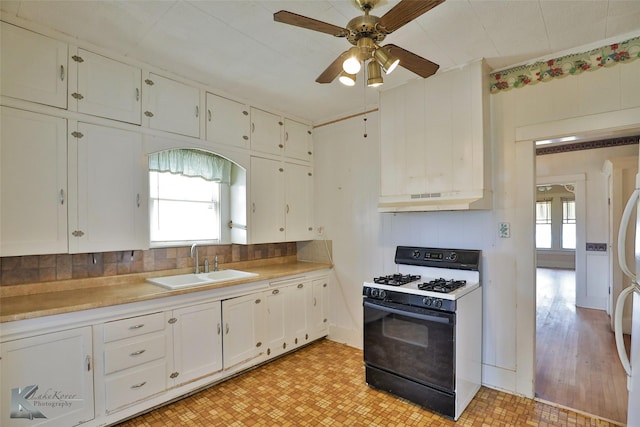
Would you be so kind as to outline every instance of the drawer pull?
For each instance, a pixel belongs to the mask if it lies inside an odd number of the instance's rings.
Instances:
[[[276,289],[272,291],[272,294],[275,295],[279,294],[279,290],[277,289]]]
[[[145,324],[136,324],[138,325],[134,325],[129,328],[129,329],[134,330],[139,329],[145,326],[143,325]]]
[[[304,284],[301,283],[297,285],[297,289],[298,288],[300,289],[304,287]]]
[[[131,389],[137,389],[143,387],[146,383],[146,381],[144,381],[144,382],[136,384],[131,386]]]
[[[130,353],[130,356],[134,357],[142,354],[147,350],[145,349],[141,349],[143,350],[136,351],[132,353]]]

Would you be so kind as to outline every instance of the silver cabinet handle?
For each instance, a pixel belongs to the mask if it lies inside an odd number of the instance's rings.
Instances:
[[[133,330],[142,328],[143,326],[144,328],[144,324],[136,324],[138,325],[134,325],[129,328],[129,329]]]
[[[255,131],[255,123],[252,122],[251,127],[251,132],[254,133]]]
[[[285,132],[285,141],[288,141],[288,132]]]
[[[195,117],[199,117],[199,108],[200,107],[196,106],[195,111]]]
[[[136,88],[136,101],[139,101],[140,95],[140,89],[138,88]]]
[[[228,335],[229,333],[229,324],[227,323],[226,322],[225,333],[226,334]]]
[[[62,64],[60,67],[60,77],[61,81],[64,81],[65,77],[65,72],[64,67]]]
[[[288,214],[290,210],[289,206],[290,205],[286,204],[286,213]]]
[[[130,356],[134,357],[142,354],[147,350],[144,349],[130,353]]]
[[[304,287],[304,284],[301,283],[297,285],[297,288],[300,289]]]
[[[313,299],[313,305],[314,307],[317,306],[317,300],[315,296]]]
[[[278,289],[274,289],[273,291],[272,289],[272,294],[275,295],[279,294],[280,291]]]
[[[61,205],[64,205],[65,200],[64,189],[61,189],[59,193],[59,200]]]
[[[217,332],[219,336],[221,332],[221,326],[219,322],[217,325]]]
[[[211,122],[212,120],[212,113],[210,109],[208,109],[208,121]]]
[[[255,202],[252,202],[252,213],[255,213],[256,211],[256,207]]]
[[[140,199],[140,195],[139,192],[136,196],[136,203],[138,208],[139,208],[141,203]]]
[[[88,372],[91,371],[91,356],[89,355],[87,355],[85,359],[85,361],[86,367]]]
[[[146,381],[139,383],[131,386],[132,389],[135,389],[143,387],[146,383]]]

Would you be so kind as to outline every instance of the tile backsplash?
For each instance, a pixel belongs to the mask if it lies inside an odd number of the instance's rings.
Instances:
[[[157,248],[146,250],[124,251],[81,254],[62,254],[4,257],[0,258],[0,285],[12,285],[60,280],[89,278],[193,267],[195,262],[190,256],[190,247],[178,247],[174,248]],[[297,252],[296,242],[249,245],[223,245],[199,246],[200,265],[204,266],[204,260],[208,258],[211,268],[216,254],[220,264],[289,256],[295,256]]]

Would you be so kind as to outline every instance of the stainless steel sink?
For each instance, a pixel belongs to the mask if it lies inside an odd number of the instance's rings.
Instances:
[[[230,281],[245,278],[258,276],[259,274],[242,271],[229,269],[227,270],[221,270],[207,273],[193,274],[185,274],[152,278],[147,278],[146,280],[151,283],[170,289],[180,289],[227,281]]]

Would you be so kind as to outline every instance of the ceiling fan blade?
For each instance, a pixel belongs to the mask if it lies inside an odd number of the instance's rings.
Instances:
[[[349,32],[344,28],[318,20],[283,10],[278,12],[274,13],[274,21],[283,23],[328,34],[338,37],[345,37]]]
[[[384,48],[388,49],[391,54],[397,57],[400,61],[399,65],[407,69],[424,78],[428,77],[436,73],[439,67],[439,65],[395,45],[391,44],[384,45]]]
[[[446,0],[401,0],[398,4],[381,17],[378,26],[380,30],[388,34],[394,31],[420,16],[435,7],[444,2]]]
[[[342,65],[344,61],[348,56],[348,52],[343,52],[340,56],[333,61],[316,79],[316,83],[330,83],[343,71]]]

